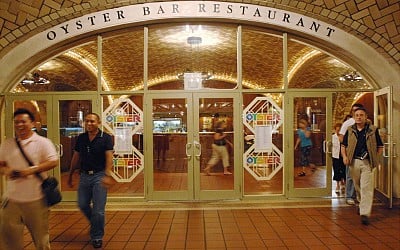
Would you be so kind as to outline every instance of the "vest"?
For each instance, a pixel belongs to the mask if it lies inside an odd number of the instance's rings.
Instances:
[[[366,141],[369,159],[370,167],[374,168],[379,165],[381,161],[381,157],[377,154],[377,150],[378,148],[375,134],[377,129],[376,127],[370,124],[369,124],[367,129],[366,136]],[[347,129],[348,135],[348,145],[346,149],[346,153],[350,163],[353,161],[354,154],[357,142],[357,129],[355,124],[351,126]]]

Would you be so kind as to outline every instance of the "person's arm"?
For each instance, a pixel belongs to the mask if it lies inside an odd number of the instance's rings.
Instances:
[[[350,124],[349,120],[346,120],[342,125],[340,129],[338,134],[339,140],[342,144],[344,137],[345,132],[346,134],[347,129],[350,125]]]
[[[346,146],[342,145],[341,146],[341,153],[343,160],[344,165],[347,165],[345,166],[349,165],[349,160],[347,156],[346,150]]]
[[[0,161],[0,175],[10,176],[9,175],[11,174],[12,170],[11,171],[10,167],[7,166],[7,162],[5,161]]]
[[[45,172],[56,167],[58,163],[58,159],[56,160],[50,160],[46,161],[34,166],[31,166],[28,168],[20,171],[20,175],[21,177],[30,175],[42,172]]]
[[[343,159],[343,163],[347,166],[350,163],[348,158],[347,155],[346,149],[348,145],[348,133],[347,131],[343,137],[343,140],[341,146],[341,154]]]
[[[217,131],[214,135],[214,140],[220,140],[226,137],[226,134],[224,133],[218,133]]]
[[[44,158],[45,160],[36,164],[35,164],[37,162],[33,162],[30,164],[34,164],[36,165],[34,165],[17,171],[19,172],[18,177],[25,177],[30,175],[34,175],[37,173],[45,172],[54,168],[58,165],[59,161],[59,156],[55,148],[53,143],[50,140],[46,139],[47,141],[42,144],[37,144],[37,147],[40,147],[40,150],[43,150],[46,158]],[[38,159],[40,160],[38,161],[42,160],[44,159]]]
[[[298,137],[296,141],[294,149],[297,150],[299,143],[300,145],[301,139]]]
[[[102,181],[103,186],[107,187],[106,188],[110,187],[113,183],[113,180],[111,175],[112,171],[113,163],[113,150],[109,150],[105,151],[105,175]]]
[[[105,170],[105,174],[107,175],[111,175],[113,164],[113,151],[111,150],[107,150],[105,153],[106,165]]]
[[[344,135],[340,134],[338,136],[340,142],[342,143],[343,141]]]

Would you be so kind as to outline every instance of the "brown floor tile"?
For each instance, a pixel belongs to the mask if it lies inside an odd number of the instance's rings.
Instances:
[[[104,238],[104,249],[147,249],[151,250],[168,249],[204,249],[209,250],[226,249],[297,249],[391,249],[400,249],[400,217],[399,208],[387,209],[380,207],[374,207],[370,226],[362,226],[352,206],[335,207],[306,208],[232,209],[192,210],[185,211],[181,210],[173,211],[169,210],[151,211],[107,211],[106,234]],[[89,226],[86,220],[79,211],[52,211],[50,217],[51,249],[92,249],[89,234]],[[24,233],[25,249],[34,249],[29,232],[25,229]]]

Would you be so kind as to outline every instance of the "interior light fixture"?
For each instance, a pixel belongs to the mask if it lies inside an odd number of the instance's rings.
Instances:
[[[213,79],[214,76],[212,72],[195,72],[188,69],[181,73],[178,73],[176,77],[178,78],[176,79],[184,80],[186,75],[187,78],[192,73],[196,73],[196,75],[195,76],[201,80],[204,81],[208,80]]]
[[[43,85],[50,84],[50,81],[41,76],[40,76],[38,72],[34,72],[33,74],[29,74],[26,78],[21,81],[21,84],[28,85]]]
[[[355,71],[352,72],[347,74],[345,74],[339,77],[339,80],[342,81],[351,81],[349,82],[357,81],[361,81],[364,79]]]
[[[195,45],[200,45],[202,42],[202,38],[198,36],[189,36],[187,39],[187,43],[192,46]]]

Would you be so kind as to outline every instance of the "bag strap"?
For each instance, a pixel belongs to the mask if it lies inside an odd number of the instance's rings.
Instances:
[[[28,162],[30,166],[34,166],[34,165],[30,159],[28,158],[19,142],[18,138],[15,138],[15,140],[20,151],[27,162]],[[35,172],[35,176],[41,180],[42,181],[45,179],[39,174],[40,173]]]

